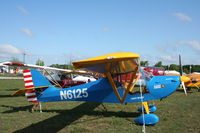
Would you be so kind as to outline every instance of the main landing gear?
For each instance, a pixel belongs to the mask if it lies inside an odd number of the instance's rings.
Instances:
[[[137,110],[143,113],[143,114],[135,119],[134,122],[140,125],[145,125],[143,124],[148,125],[154,125],[159,122],[159,118],[158,116],[154,114],[149,114],[155,112],[157,110],[156,106],[155,106],[151,104],[147,105],[149,104],[146,102],[142,102],[143,106],[144,107],[142,107]]]

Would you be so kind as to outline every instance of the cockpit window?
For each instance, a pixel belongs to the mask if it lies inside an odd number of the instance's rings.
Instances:
[[[130,60],[126,60],[115,62],[114,61],[111,65],[111,69],[110,72],[114,81],[116,86],[121,88],[126,89],[133,84],[132,78],[136,78],[137,76],[136,77],[136,73],[138,66],[138,59],[132,59]]]
[[[144,70],[141,71],[142,75],[142,78],[146,80],[146,81],[150,81],[153,77],[154,76],[150,73]]]

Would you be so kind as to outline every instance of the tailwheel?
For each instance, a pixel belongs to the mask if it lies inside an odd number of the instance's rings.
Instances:
[[[149,111],[150,113],[154,113],[157,109],[158,108],[154,105],[150,104],[147,106],[149,107]],[[146,112],[146,111],[143,106],[137,109],[139,110],[137,111],[142,112],[143,109],[145,114]]]
[[[159,117],[157,115],[153,114],[145,114],[143,115],[138,117],[133,121],[136,123],[140,125],[144,125],[144,124],[148,126],[150,125],[154,125],[159,122]]]

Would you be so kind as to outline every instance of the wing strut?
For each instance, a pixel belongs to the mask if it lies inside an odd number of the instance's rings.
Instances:
[[[111,65],[107,63],[106,66],[106,75],[108,78],[109,82],[110,82],[115,94],[121,103],[125,103],[124,102],[128,93],[131,89],[133,89],[134,84],[132,84],[134,80],[135,76],[136,78],[136,73],[137,73],[139,68],[137,65],[136,69],[132,75],[131,78],[130,82],[122,98],[119,93],[112,77],[110,72],[111,66]]]
[[[122,99],[118,91],[113,79],[112,78],[110,71],[109,73],[110,68],[110,64],[107,63],[106,66],[106,75],[108,78],[109,82],[110,82],[115,94],[121,103],[122,103]]]

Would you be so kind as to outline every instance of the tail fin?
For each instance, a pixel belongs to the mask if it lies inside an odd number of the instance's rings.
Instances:
[[[23,72],[25,87],[27,89],[34,88],[33,81],[32,77],[31,70],[24,70]],[[35,91],[36,90],[28,90],[25,92],[25,96],[27,97],[28,102],[34,103],[38,103],[37,98]]]
[[[30,69],[30,72],[32,76],[32,79],[34,87],[36,87],[47,86],[52,85],[39,71],[34,69]]]
[[[27,89],[31,89],[30,90],[28,90],[25,92],[25,96],[27,97],[28,102],[34,103],[38,103],[36,93],[34,89],[32,89],[30,88],[36,88],[42,86],[47,86],[52,84],[38,71],[33,69],[29,69],[31,70],[24,70],[23,72],[25,87]]]

